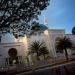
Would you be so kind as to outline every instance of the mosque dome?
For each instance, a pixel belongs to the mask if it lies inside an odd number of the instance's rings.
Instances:
[[[41,24],[39,26],[39,30],[41,30],[43,31],[49,28],[45,25]]]
[[[46,30],[47,29],[49,28],[45,25],[43,24],[36,24],[32,26],[32,31],[30,32],[30,36],[31,35],[37,32],[37,33],[40,32],[40,33]]]
[[[36,31],[40,31],[38,30],[43,31],[47,29],[48,29],[46,25],[41,24],[37,24],[37,25],[32,26],[32,30]]]

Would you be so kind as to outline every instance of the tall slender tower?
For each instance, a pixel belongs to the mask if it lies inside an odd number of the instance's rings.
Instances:
[[[45,24],[48,28],[48,18],[44,16],[44,26]]]
[[[49,51],[51,57],[55,57],[55,52],[53,51],[51,38],[52,38],[50,34],[51,32],[50,33],[49,29],[45,30],[44,32],[45,38],[45,41],[47,45],[47,47]],[[48,18],[44,16],[44,25],[48,28]]]

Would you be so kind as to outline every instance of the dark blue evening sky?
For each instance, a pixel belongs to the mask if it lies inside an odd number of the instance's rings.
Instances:
[[[51,0],[50,3],[50,4],[45,11],[43,11],[39,18],[39,22],[42,23],[44,23],[44,16],[48,18],[48,25],[49,29],[65,29],[66,34],[67,33],[71,33],[72,29],[75,25],[75,0]]]

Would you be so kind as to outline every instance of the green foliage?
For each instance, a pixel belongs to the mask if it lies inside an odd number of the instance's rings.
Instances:
[[[35,21],[32,23],[32,27],[31,30],[35,31],[39,30],[39,23]]]
[[[40,15],[42,10],[46,9],[49,4],[49,1],[51,0],[0,0],[0,31],[2,32],[4,31],[9,32],[13,32],[14,31],[19,32],[17,31],[21,32],[21,31],[25,33],[25,30],[29,30],[27,29],[29,28],[31,24],[30,24],[32,20],[35,20],[33,19],[37,20],[38,19],[38,15]],[[24,24],[20,24],[23,23],[24,22]]]
[[[61,50],[65,49],[66,48],[71,48],[72,46],[71,40],[69,38],[63,37],[65,38],[60,38],[56,40],[56,49]]]
[[[49,54],[49,53],[46,46],[44,44],[40,49],[40,55],[43,55],[44,57],[45,60],[45,55],[48,54]]]
[[[75,27],[73,27],[72,30],[72,34],[74,34],[75,36]]]
[[[30,49],[32,53],[34,53],[38,52],[39,53],[40,48],[42,45],[39,41],[35,41],[30,45]]]
[[[10,57],[9,59],[9,63],[10,65],[17,64],[18,64],[18,58],[16,57],[14,58]]]
[[[65,50],[65,55],[67,60],[68,58],[67,49],[72,47],[72,43],[70,39],[69,38],[63,37],[64,38],[60,38],[56,39],[56,44],[55,42],[56,47],[55,45],[56,49],[60,52],[64,52],[62,51]]]
[[[48,52],[47,47],[46,47],[44,42],[35,41],[33,42],[32,43],[29,48],[30,50],[30,54],[32,54],[36,53],[37,55],[37,61],[39,57],[41,55],[43,55],[45,59],[45,55],[49,53]]]

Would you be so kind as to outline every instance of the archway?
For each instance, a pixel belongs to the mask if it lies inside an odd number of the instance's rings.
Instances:
[[[17,53],[17,49],[13,48],[12,48],[10,50],[9,48],[8,55],[10,56],[9,59],[9,64],[17,64],[18,62]]]
[[[12,49],[9,49],[8,53],[10,57],[14,57],[13,58],[17,56],[17,50],[14,48],[10,48]]]

